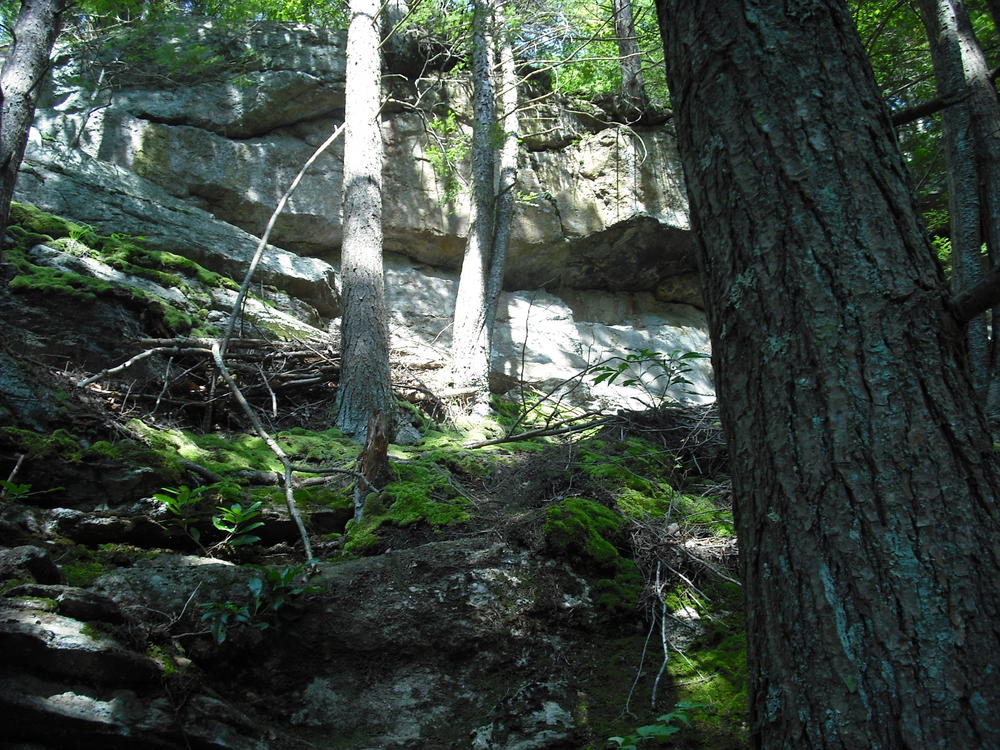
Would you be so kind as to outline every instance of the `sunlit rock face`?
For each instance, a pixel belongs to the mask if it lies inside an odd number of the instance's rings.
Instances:
[[[239,62],[174,84],[159,85],[155,76],[118,77],[113,87],[80,86],[80,80],[100,81],[100,68],[63,56],[54,71],[54,83],[43,99],[25,162],[18,197],[108,231],[127,232],[238,278],[279,199],[310,155],[343,120],[344,33],[296,25],[260,24],[234,38],[230,30],[197,27],[205,46],[239,50]],[[679,163],[669,127],[627,128],[611,122],[592,105],[549,98],[523,111],[518,199],[505,279],[510,298],[501,305],[494,368],[498,375],[560,380],[580,368],[631,349],[708,351],[701,299]],[[389,275],[394,321],[426,344],[444,342],[455,287],[449,284],[432,306],[437,332],[432,338],[417,290],[454,275],[461,263],[468,223],[468,194],[460,187],[469,168],[458,144],[471,134],[469,92],[463,81],[437,74],[415,79],[391,59],[384,86],[395,103],[388,106],[382,124],[385,141],[384,194],[385,250],[400,259]],[[310,166],[275,226],[260,279],[302,299],[328,319],[340,314],[333,276],[341,240],[342,140],[338,140]],[[712,395],[707,366],[699,362],[697,392]],[[441,162],[442,146],[460,157],[450,171]],[[449,112],[455,112],[450,129],[437,125]]]

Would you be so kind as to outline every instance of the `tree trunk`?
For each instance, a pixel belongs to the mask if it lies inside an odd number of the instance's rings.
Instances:
[[[507,9],[505,5],[501,14],[503,26],[498,35],[499,43],[499,79],[500,123],[503,133],[498,163],[498,181],[491,252],[485,290],[485,310],[487,350],[492,351],[492,337],[498,301],[501,293],[516,197],[516,185],[518,173],[519,126],[517,77],[510,28],[505,15]]]
[[[2,100],[0,107],[0,252],[8,220],[17,174],[23,157],[41,83],[47,70],[50,53],[58,33],[65,0],[23,0],[12,33],[13,39],[0,75],[0,96]]]
[[[678,134],[703,272],[721,411],[729,443],[747,611],[753,747],[766,748],[1000,748],[1000,684],[995,670],[1000,644],[1000,520],[997,503],[1000,473],[957,332],[943,302],[949,291],[923,231],[890,124],[845,4],[836,0],[723,0],[711,4],[657,0]]]
[[[974,35],[962,0],[919,0],[918,6],[927,31],[940,99],[957,101],[942,111],[941,116],[948,175],[952,249],[953,285],[956,294],[973,288],[983,277],[982,243],[987,243],[995,259],[1000,251],[1000,132],[1000,108],[985,57]],[[987,402],[991,382],[996,376],[992,366],[991,349],[985,316],[980,316],[969,323],[967,335],[971,363],[977,387]]]
[[[387,316],[385,301],[382,255],[382,180],[383,144],[379,119],[380,97],[380,58],[377,16],[379,0],[351,0],[347,53],[343,205],[343,238],[341,267],[344,307],[342,322],[342,371],[336,406],[336,426],[350,436],[364,439],[372,413],[379,412],[388,415],[394,413],[389,367]]]
[[[491,0],[475,0],[473,11],[472,62],[474,119],[471,151],[473,192],[469,233],[458,288],[454,317],[451,363],[455,387],[470,389],[474,394],[474,411],[481,412],[488,406],[491,351],[487,329],[492,327],[492,320],[486,318],[486,276],[493,242],[494,196],[494,158],[493,131],[495,123],[492,40],[493,9]]]
[[[629,115],[629,119],[639,120],[645,112],[648,106],[642,75],[642,58],[634,23],[631,0],[613,0],[612,8],[619,55],[622,80],[621,93],[626,106],[621,110]]]

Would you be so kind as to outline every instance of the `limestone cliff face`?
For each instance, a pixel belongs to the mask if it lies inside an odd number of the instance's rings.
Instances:
[[[55,67],[53,83],[40,108],[19,187],[19,198],[107,230],[147,236],[149,242],[238,277],[279,197],[314,149],[343,121],[344,33],[296,25],[261,24],[246,32],[241,44],[254,51],[250,62],[178,85],[151,87],[149,76],[107,88],[80,86],[80,79],[100,80],[99,70],[66,56]],[[701,305],[679,165],[669,127],[627,128],[604,120],[599,110],[550,98],[525,110],[519,184],[521,194],[505,281],[507,290],[539,290],[558,295],[571,323],[555,338],[515,312],[502,316],[497,370],[511,370],[511,362],[524,360],[528,379],[539,359],[533,349],[522,357],[526,328],[546,343],[548,361],[554,340],[575,365],[630,347],[708,349],[703,318],[687,305]],[[437,279],[449,280],[460,265],[468,223],[468,197],[461,191],[450,197],[442,170],[434,165],[442,140],[428,123],[452,110],[456,114],[451,143],[470,132],[468,94],[461,80],[388,75],[384,81],[392,100],[382,124],[386,145],[384,230],[386,252],[398,255],[392,269],[425,289]],[[310,168],[277,224],[262,279],[310,303],[322,316],[334,317],[339,310],[333,274],[341,239],[342,143],[338,142]],[[422,309],[433,308],[437,330],[419,333],[444,344],[452,285],[437,285],[441,297],[414,305],[404,286],[394,293],[394,322],[419,332]],[[587,300],[591,291],[621,295],[615,304]],[[581,324],[602,341],[598,350],[578,337]],[[197,31],[208,45],[226,31],[203,26]],[[678,313],[680,328],[698,333],[679,338],[666,331]],[[702,372],[698,390],[711,390],[707,372]]]

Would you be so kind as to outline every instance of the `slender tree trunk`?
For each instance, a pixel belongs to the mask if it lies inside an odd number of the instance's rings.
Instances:
[[[846,6],[838,0],[721,0],[712,4],[657,0],[678,134],[703,272],[721,411],[730,447],[747,612],[753,747],[788,749],[1000,748],[1000,681],[996,676],[1000,649],[1000,474],[956,328],[943,302],[949,292],[923,231],[888,118]]]
[[[388,416],[394,412],[389,369],[388,335],[382,255],[382,180],[383,144],[379,119],[380,97],[380,39],[377,20],[379,0],[351,0],[347,55],[343,206],[344,231],[341,266],[344,307],[342,323],[342,371],[336,406],[336,426],[351,437],[362,438],[375,411]]]
[[[642,58],[634,23],[631,0],[613,0],[612,7],[620,61],[620,70],[622,78],[622,87],[621,92],[625,106],[624,111],[636,120],[642,117],[648,106],[642,75]]]
[[[975,286],[983,277],[982,244],[987,243],[994,258],[1000,250],[1000,168],[1000,108],[984,54],[975,37],[963,2],[959,0],[919,0],[919,8],[928,34],[939,94],[943,100],[958,100],[941,112],[948,175],[954,292],[959,293]],[[977,387],[986,403],[996,374],[992,366],[993,359],[985,317],[980,316],[969,323],[967,335],[970,358]]]
[[[5,233],[18,170],[22,161],[41,83],[47,71],[51,50],[58,33],[65,0],[23,0],[12,33],[13,39],[0,75],[0,96],[2,100],[0,107],[0,246]]]
[[[493,68],[492,37],[493,9],[491,0],[475,0],[473,11],[472,64],[474,116],[471,159],[472,163],[472,202],[469,234],[463,261],[455,307],[451,356],[454,386],[473,391],[474,411],[481,412],[488,408],[491,352],[487,330],[494,322],[486,317],[486,276],[493,242],[494,216],[494,159],[493,132],[496,120],[492,72]]]
[[[517,75],[509,24],[505,20],[506,6],[502,6],[501,13],[504,22],[499,34],[499,89],[500,115],[499,120],[503,133],[498,163],[498,181],[491,253],[485,290],[485,310],[487,350],[492,350],[492,337],[498,301],[501,293],[507,253],[511,234],[514,209],[516,202],[516,186],[518,171],[519,132]]]

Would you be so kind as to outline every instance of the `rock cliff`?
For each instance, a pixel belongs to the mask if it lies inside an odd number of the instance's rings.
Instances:
[[[343,33],[293,25],[260,24],[239,33],[209,25],[184,31],[231,62],[206,71],[148,71],[116,76],[112,49],[87,60],[64,50],[40,107],[18,187],[18,198],[105,231],[141,235],[150,247],[171,251],[238,279],[278,198],[317,145],[343,120]],[[495,373],[551,386],[608,357],[643,348],[662,353],[709,349],[679,168],[669,127],[628,128],[610,121],[594,106],[560,101],[550,96],[524,110],[518,205],[495,347]],[[441,166],[442,140],[458,145],[469,132],[468,93],[461,80],[438,74],[414,78],[389,71],[384,81],[390,101],[382,126],[386,144],[384,223],[388,286],[396,347],[435,360],[449,341],[449,320],[468,221],[467,196],[452,186],[463,165]],[[339,141],[311,167],[278,221],[259,279],[311,305],[321,328],[340,312],[335,274],[341,235],[340,211],[342,146]],[[577,401],[632,405],[642,392],[612,387],[575,390]],[[673,395],[700,400],[713,398],[708,365],[696,363],[690,395],[677,390]]]
[[[181,21],[180,33],[143,40],[152,62],[114,45],[59,53],[22,169],[17,198],[69,219],[14,205],[0,311],[18,350],[0,349],[0,709],[5,747],[114,749],[597,750],[637,727],[670,733],[661,717],[679,699],[712,704],[684,741],[698,750],[744,747],[745,662],[725,450],[713,407],[696,403],[642,412],[618,411],[672,397],[700,403],[714,399],[709,368],[693,359],[689,380],[665,394],[655,358],[709,349],[677,163],[669,128],[624,128],[590,105],[544,98],[525,111],[519,206],[495,340],[494,385],[501,391],[520,381],[603,414],[578,435],[538,436],[567,412],[534,408],[530,388],[499,402],[492,429],[520,429],[519,441],[483,448],[484,426],[458,427],[446,418],[433,376],[445,356],[468,215],[461,164],[442,165],[443,146],[459,157],[470,117],[463,82],[439,72],[418,77],[396,57],[386,74],[386,274],[397,385],[413,398],[386,470],[364,498],[364,520],[356,522],[353,471],[362,448],[327,426],[337,362],[341,145],[313,165],[280,221],[241,319],[253,333],[230,349],[231,368],[283,450],[296,461],[294,495],[314,557],[310,561],[277,482],[277,462],[206,368],[206,350],[172,336],[224,325],[259,232],[284,188],[343,116],[343,35],[304,26],[261,24],[239,31]],[[594,385],[585,368],[644,350],[647,362],[618,383]],[[84,388],[80,380],[160,342],[162,354]]]

